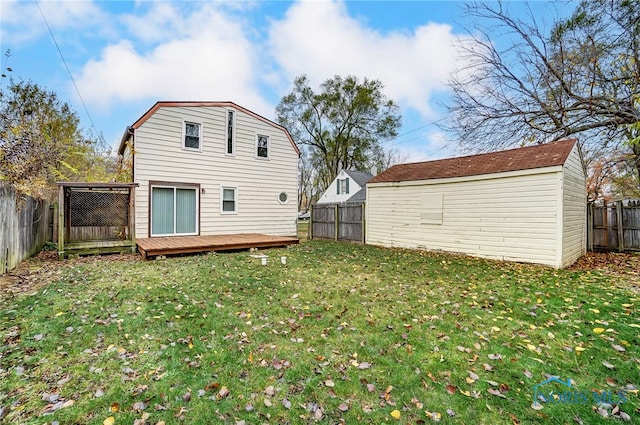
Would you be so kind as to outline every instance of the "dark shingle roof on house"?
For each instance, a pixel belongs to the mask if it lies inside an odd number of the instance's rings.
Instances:
[[[393,166],[384,172],[371,179],[368,183],[396,182],[418,180],[423,180],[462,177],[503,172],[524,170],[563,165],[578,140],[570,139],[555,142],[489,153],[431,161],[403,164]]]
[[[346,174],[348,174],[350,178],[352,178],[359,186],[364,187],[365,185],[373,176],[371,173],[367,172],[358,171],[352,170],[344,170]]]

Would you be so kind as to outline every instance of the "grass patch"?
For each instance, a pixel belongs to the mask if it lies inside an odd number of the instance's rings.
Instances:
[[[9,423],[100,423],[112,416],[116,423],[262,423],[419,423],[430,422],[479,424],[556,423],[612,423],[613,405],[598,412],[593,390],[614,405],[624,397],[619,409],[635,421],[640,415],[637,389],[640,364],[638,352],[640,322],[637,287],[598,272],[568,271],[432,253],[323,241],[310,241],[292,248],[263,251],[270,257],[266,267],[246,252],[169,258],[156,261],[98,259],[79,263],[61,263],[60,277],[38,292],[0,301],[0,405]],[[533,410],[534,386],[552,376],[573,380],[571,389],[554,382],[540,388],[546,394],[553,391],[560,397],[578,397],[575,403],[546,402],[541,410]]]

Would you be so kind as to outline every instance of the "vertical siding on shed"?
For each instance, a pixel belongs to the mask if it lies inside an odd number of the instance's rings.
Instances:
[[[561,267],[569,266],[579,258],[586,253],[586,209],[587,205],[586,184],[586,178],[582,161],[578,145],[576,144],[564,165],[563,182],[563,210],[562,243],[562,252]]]
[[[235,156],[226,155],[226,107],[161,107],[135,131],[135,181],[140,184],[136,192],[136,236],[148,238],[149,208],[149,181],[161,181],[177,183],[200,183],[200,235],[244,233],[262,233],[272,235],[287,236],[296,235],[297,201],[297,170],[298,156],[284,132],[237,109]],[[182,149],[183,120],[201,123],[201,152]],[[220,214],[220,186],[237,187],[238,214]],[[269,160],[255,158],[256,133],[268,135],[270,139]],[[289,200],[285,205],[278,202],[278,194],[283,191],[288,193]]]
[[[418,182],[367,184],[367,243],[391,246],[458,252],[476,256],[505,260],[539,263],[559,267],[559,255],[556,241],[561,236],[557,233],[561,198],[560,189],[561,167],[553,167],[542,170],[505,173],[467,178],[435,180]],[[421,220],[423,198],[429,194],[442,194],[442,224],[424,224]]]

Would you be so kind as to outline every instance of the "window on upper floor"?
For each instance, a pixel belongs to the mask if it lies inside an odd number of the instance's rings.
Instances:
[[[349,194],[349,178],[344,178],[346,179],[338,179],[337,182],[337,194]]]
[[[226,155],[235,155],[235,110],[227,110],[227,115],[226,138]]]
[[[184,126],[184,130],[183,147],[188,149],[201,150],[201,126],[199,123],[187,122],[185,121]]]
[[[256,157],[268,159],[269,157],[269,136],[258,134],[256,136]]]

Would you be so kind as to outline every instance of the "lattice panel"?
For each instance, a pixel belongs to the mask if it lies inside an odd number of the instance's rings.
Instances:
[[[69,204],[70,226],[128,226],[129,194],[120,192],[82,191],[74,191],[72,190],[69,195]]]

